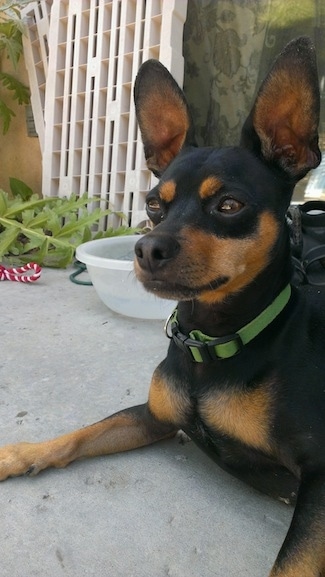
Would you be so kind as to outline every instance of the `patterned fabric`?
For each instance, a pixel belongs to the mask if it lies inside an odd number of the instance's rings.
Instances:
[[[309,35],[316,45],[321,83],[323,78],[322,94],[324,98],[325,60],[325,0],[188,0],[188,12],[184,30],[184,46],[185,68],[184,88],[192,113],[199,145],[223,146],[238,143],[242,125],[251,107],[255,93],[275,57],[291,39],[300,35]],[[322,116],[325,122],[324,110]]]

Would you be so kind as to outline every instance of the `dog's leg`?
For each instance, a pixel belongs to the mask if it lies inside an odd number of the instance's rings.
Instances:
[[[153,443],[164,438],[174,436],[177,431],[173,426],[159,421],[153,417],[148,408],[147,404],[142,404],[122,411],[94,424],[48,441],[37,443],[20,443],[6,446],[0,449],[0,481],[12,476],[24,475],[35,475],[40,471],[49,467],[64,467],[74,460],[84,458],[115,453],[133,449]]]
[[[320,473],[313,473],[305,477],[301,484],[298,495],[297,503],[291,525],[285,540],[272,571],[270,577],[325,577],[325,472]]]

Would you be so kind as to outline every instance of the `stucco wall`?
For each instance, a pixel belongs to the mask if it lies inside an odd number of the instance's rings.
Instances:
[[[0,188],[9,191],[9,177],[14,177],[24,181],[37,193],[41,195],[41,156],[39,142],[37,137],[29,137],[27,134],[27,129],[25,117],[25,106],[19,106],[13,99],[8,98],[7,103],[14,111],[16,115],[12,120],[9,130],[6,135],[2,135],[2,127],[0,133]],[[18,78],[26,84],[28,84],[27,71],[22,57],[17,72]],[[1,63],[1,70],[12,73],[12,69],[8,64],[5,58]],[[1,93],[3,97],[6,92],[1,89]]]

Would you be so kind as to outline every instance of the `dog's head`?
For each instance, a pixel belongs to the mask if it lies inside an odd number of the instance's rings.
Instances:
[[[260,89],[252,109],[243,127],[240,146],[217,149],[209,147],[196,148],[189,110],[183,93],[165,67],[157,61],[149,60],[142,65],[137,77],[134,91],[136,112],[142,136],[147,166],[160,179],[158,184],[147,196],[147,212],[156,227],[136,244],[135,270],[138,277],[147,289],[161,296],[181,300],[197,299],[207,303],[218,301],[250,284],[268,264],[284,225],[285,215],[295,184],[312,168],[319,165],[321,157],[318,146],[319,94],[315,51],[309,39],[301,37],[291,42],[278,57]]]

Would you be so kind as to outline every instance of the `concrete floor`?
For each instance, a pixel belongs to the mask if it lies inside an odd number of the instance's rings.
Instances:
[[[190,442],[183,445],[175,439],[135,452],[74,463],[64,470],[49,470],[34,478],[12,478],[0,485],[0,577],[245,577],[266,577],[283,541],[293,510],[257,493],[223,472]],[[0,335],[0,427],[2,444],[23,440],[33,441],[46,439],[98,420],[124,407],[145,401],[152,371],[165,354],[168,343],[162,331],[163,323],[159,321],[140,321],[116,315],[101,303],[92,287],[72,284],[69,279],[69,272],[45,269],[38,283],[27,285],[6,281],[0,283],[1,298]]]

